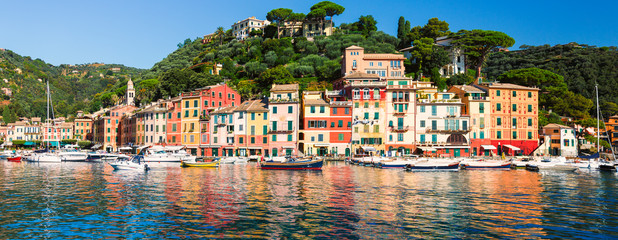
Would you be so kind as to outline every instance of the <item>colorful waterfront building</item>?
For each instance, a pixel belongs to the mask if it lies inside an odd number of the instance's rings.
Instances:
[[[552,123],[547,125],[543,127],[542,132],[542,136],[543,142],[534,153],[534,155],[549,155],[554,156],[573,157],[577,157],[578,153],[578,141],[575,133],[575,129],[571,127],[559,124]]]
[[[325,101],[329,104],[330,112],[329,110],[330,115],[328,119],[329,123],[327,123],[327,130],[329,134],[329,155],[336,157],[350,157],[352,152],[351,150],[352,108],[353,104],[352,101],[348,100],[342,90],[335,90],[333,91],[325,91]]]
[[[118,136],[120,119],[125,115],[130,113],[137,109],[134,105],[119,105],[106,110],[102,114],[97,116],[94,121],[94,141],[102,146],[107,151],[117,151],[119,144],[119,140]]]
[[[220,156],[234,156],[235,139],[234,111],[237,107],[230,106],[229,107],[216,109],[210,113],[209,117],[212,124],[210,124],[210,129],[211,137],[209,146],[211,149],[211,156],[215,157]]]
[[[470,149],[468,135],[470,117],[462,114],[461,110],[464,104],[453,92],[440,92],[436,87],[429,87],[431,83],[416,82],[417,87],[416,106],[416,143],[417,149],[414,153],[421,153],[425,155],[440,157],[463,157],[470,156]]]
[[[200,144],[201,130],[199,119],[200,115],[200,105],[201,97],[200,99],[201,91],[194,91],[182,93],[182,114],[181,123],[182,127],[181,132],[181,145],[186,146],[187,150],[193,155],[198,155],[198,149]]]
[[[181,97],[176,97],[166,101],[167,109],[167,126],[166,137],[167,145],[181,145],[181,139],[182,109],[181,103],[182,103]]]
[[[490,138],[492,143],[497,149],[499,156],[503,152],[507,155],[515,155],[519,154],[530,155],[538,146],[538,97],[539,89],[507,83],[503,83],[487,82],[488,83],[476,84],[474,86],[484,91],[486,94],[491,106],[491,134]]]
[[[88,140],[92,140],[93,138],[92,130],[93,126],[93,121],[91,116],[85,115],[81,115],[77,114],[79,115],[74,119],[74,134],[73,134],[75,138],[76,139],[80,141]]]
[[[270,123],[268,116],[268,106],[267,99],[262,99],[258,100],[253,100],[245,101],[234,110],[234,122],[236,133],[236,156],[261,156],[265,157],[270,156],[269,152],[268,126]]]
[[[160,145],[166,143],[167,115],[167,109],[165,101],[160,100],[152,103],[137,113],[138,117],[142,122],[141,122],[144,127],[142,130],[144,132],[143,141],[145,145]]]
[[[470,85],[454,85],[449,90],[449,92],[453,92],[461,99],[463,104],[462,109],[462,115],[466,115],[470,116],[470,131],[468,134],[468,139],[470,139],[470,145],[472,153],[471,156],[496,156],[497,152],[497,148],[491,144],[490,133],[490,125],[488,124],[491,119],[492,106],[486,96],[485,92],[478,88]]]
[[[143,107],[139,109],[138,109],[132,113],[132,118],[134,118],[135,124],[135,133],[134,133],[137,146],[139,147],[144,146],[146,145],[145,140],[146,142],[145,133],[145,124],[144,117],[146,117],[142,114],[139,114],[140,111],[144,109]]]
[[[124,147],[131,147],[136,145],[137,122],[136,120],[137,118],[135,113],[131,112],[124,115],[121,119],[119,128],[120,132],[119,139],[120,137],[120,142],[119,146]]]
[[[387,156],[403,156],[412,154],[415,148],[414,142],[415,136],[415,103],[416,91],[412,79],[401,77],[394,77],[387,80],[385,104],[385,115],[387,124],[386,131],[386,137],[385,146]]]
[[[212,126],[212,120],[209,116],[210,112],[216,109],[223,108],[230,106],[239,106],[241,100],[240,95],[234,90],[224,83],[219,83],[221,84],[212,85],[197,89],[195,90],[200,92],[200,102],[201,104],[199,121],[200,129],[199,155],[204,156],[214,156],[212,144],[212,133],[210,130]],[[221,151],[217,151],[217,155],[221,155]]]
[[[272,156],[283,156],[298,155],[299,116],[300,115],[299,108],[299,84],[273,84],[270,91],[269,101],[268,105],[270,117],[269,131],[270,141],[269,148]]]
[[[328,128],[330,120],[330,104],[323,99],[324,92],[318,91],[305,91],[302,98],[301,117],[302,121],[301,126],[301,131],[299,135],[299,146],[305,155],[313,155],[324,156],[329,153],[330,141],[330,132]]]

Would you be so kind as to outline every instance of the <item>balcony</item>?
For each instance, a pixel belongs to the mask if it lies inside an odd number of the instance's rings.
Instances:
[[[355,87],[383,87],[387,86],[387,82],[383,81],[378,82],[372,81],[373,82],[368,82],[352,81],[350,85],[350,86]]]
[[[431,133],[450,134],[464,134],[469,132],[471,130],[467,129],[457,129],[459,130],[451,129],[432,129],[431,127],[427,127],[425,132],[427,133]]]
[[[484,96],[470,96],[470,100],[486,100],[486,97]]]
[[[406,113],[407,112],[403,112],[395,111],[397,112],[393,112],[392,114],[398,116],[405,115]]]
[[[350,101],[331,101],[330,104],[332,106],[352,106],[352,102]]]
[[[461,100],[459,99],[417,99],[417,102],[420,103],[461,103]]]
[[[279,129],[273,130],[274,129],[269,129],[268,133],[271,134],[288,134],[293,132],[295,130],[289,130],[286,128],[281,128],[283,129]]]
[[[411,127],[407,126],[390,126],[389,129],[392,132],[408,132],[406,131],[411,130]]]
[[[289,98],[281,99],[283,98],[278,99],[274,98],[270,98],[272,99],[269,99],[269,103],[298,103],[299,101],[299,99],[297,98],[287,99]]]
[[[415,86],[413,85],[388,85],[387,84],[386,89],[391,90],[410,90],[415,89]]]

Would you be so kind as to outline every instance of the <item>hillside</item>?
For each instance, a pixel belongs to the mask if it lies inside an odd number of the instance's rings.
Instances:
[[[562,76],[568,87],[568,89],[576,94],[581,94],[584,98],[594,100],[595,96],[595,82],[599,87],[599,97],[603,112],[604,117],[612,115],[618,114],[618,92],[614,91],[618,88],[618,52],[616,47],[597,47],[574,43],[569,44],[552,46],[547,45],[537,46],[520,46],[521,50],[508,52],[493,53],[486,63],[487,66],[484,71],[489,79],[495,79],[503,73],[510,70],[528,68],[534,67],[547,70]],[[594,111],[595,107],[591,107],[590,112],[595,117]]]
[[[49,80],[53,100],[57,115],[66,116],[74,113],[79,110],[95,111],[104,104],[103,100],[108,101],[110,105],[112,100],[117,100],[117,96],[112,99],[101,99],[101,95],[126,85],[129,76],[138,76],[143,70],[116,64],[98,64],[64,65],[56,66],[47,63],[40,59],[34,59],[22,56],[10,50],[0,50],[0,88],[8,88],[13,93],[10,97],[1,92],[1,97],[7,101],[2,101],[2,114],[6,122],[14,122],[18,116],[29,117],[46,117],[45,81]]]

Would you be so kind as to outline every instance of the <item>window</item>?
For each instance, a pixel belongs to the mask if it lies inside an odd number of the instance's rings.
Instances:
[[[253,144],[255,144],[255,137],[251,137],[250,139],[250,143]]]
[[[310,106],[310,113],[315,113],[315,111],[316,113],[315,106]]]
[[[437,121],[436,120],[432,120],[432,130],[437,130]]]
[[[512,96],[514,97],[518,96],[517,95],[516,91],[512,91]]]
[[[250,131],[250,135],[255,135],[255,126],[251,126]]]
[[[374,125],[374,133],[379,133],[380,132],[379,129],[380,131],[379,125]]]
[[[293,130],[293,121],[288,121],[288,130],[291,131]]]
[[[369,119],[369,113],[367,112],[364,113],[364,117],[365,121],[367,119]]]
[[[496,104],[496,109],[497,111],[501,111],[501,104],[499,103]]]
[[[347,116],[350,112],[350,109],[348,108],[343,108],[345,109],[345,113]]]
[[[425,106],[420,106],[420,112],[423,113],[425,112]]]
[[[374,94],[373,99],[375,100],[380,99],[380,92],[378,88],[375,88],[374,90]]]
[[[332,108],[332,114],[335,115],[337,114],[337,108]]]
[[[532,132],[528,132],[528,139],[532,139],[533,135],[532,137]]]
[[[238,141],[241,145],[242,143],[243,145],[244,141],[243,137],[239,137],[239,141]]]
[[[513,128],[517,128],[517,118],[512,118],[512,126]]]
[[[353,90],[353,99],[360,99],[360,90],[357,88]]]
[[[364,108],[369,108],[369,103],[367,102],[364,103]]]
[[[189,108],[189,101],[185,101],[185,108]]]
[[[432,116],[437,116],[437,106],[431,106],[432,112]]]
[[[532,92],[528,92],[528,98],[532,98]]]
[[[484,103],[479,103],[479,113],[484,113]]]
[[[289,134],[287,136],[287,141],[293,141],[292,136],[293,135]]]
[[[276,139],[277,135],[273,134],[272,137],[271,141],[273,142],[277,142],[276,141],[277,137]]]
[[[484,139],[484,131],[481,131],[480,134],[480,139]]]
[[[255,113],[251,113],[251,120],[255,120]]]
[[[277,131],[277,121],[273,121],[272,123],[272,127],[271,127],[273,131]]]
[[[267,135],[268,131],[267,125],[263,125],[263,135]]]
[[[322,142],[323,140],[323,134],[318,134],[318,142]]]
[[[400,142],[404,140],[404,136],[403,133],[398,133],[397,137],[397,141],[401,141]]]
[[[496,96],[501,96],[501,94],[500,90],[496,90]]]
[[[426,127],[426,125],[425,120],[421,120],[420,123],[420,127],[422,128]]]
[[[197,117],[198,115],[198,110],[194,110],[193,113],[193,117]]]
[[[517,132],[515,131],[512,132],[513,134],[512,133],[513,137],[511,138],[516,139],[517,139]]]
[[[512,104],[512,110],[513,112],[517,111],[517,104]]]
[[[370,93],[369,89],[365,88],[367,89],[364,89],[363,94],[363,99],[368,99],[370,98],[369,91]]]
[[[272,110],[272,111],[275,115],[277,112],[277,108],[275,105]]]
[[[344,139],[344,134],[340,133],[339,135],[338,133],[338,139],[339,141],[343,141]]]
[[[528,105],[528,112],[532,112],[532,105]]]
[[[355,104],[355,108],[359,108],[359,103],[357,101]]]
[[[420,136],[420,141],[421,143],[425,143],[426,141],[425,136],[426,135],[422,134]]]
[[[268,143],[267,136],[265,136],[261,139],[263,139],[263,143],[266,144]]]
[[[501,131],[497,131],[497,139],[501,139]]]
[[[379,119],[379,114],[380,113],[376,112],[374,114],[374,119],[377,119],[375,120]]]
[[[501,119],[502,118],[498,117],[496,119],[496,124],[497,126],[501,126]]]
[[[337,126],[341,128],[342,126],[343,128],[343,120],[338,120],[338,125]]]
[[[438,135],[434,134],[432,136],[432,142],[435,142],[433,143],[437,142],[437,136]]]
[[[320,106],[320,113],[325,113],[325,107],[324,106]]]
[[[268,114],[266,111],[263,116],[263,120],[267,120],[268,118],[268,116],[267,118]]]
[[[288,113],[293,113],[293,107],[292,106],[288,106]]]

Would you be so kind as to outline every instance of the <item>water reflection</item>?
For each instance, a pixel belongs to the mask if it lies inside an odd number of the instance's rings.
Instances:
[[[346,165],[342,163],[329,163],[320,171],[261,171],[254,164],[240,165],[225,165],[217,169],[180,168],[175,165],[158,166],[149,172],[115,171],[103,163],[52,163],[42,164],[0,162],[0,197],[4,203],[0,205],[0,238],[86,238],[93,236],[116,238],[141,238],[150,237],[173,238],[334,238],[339,239],[464,238],[614,238],[618,226],[616,174],[584,173],[536,173],[524,171],[464,171],[457,173],[411,173],[390,169],[386,170]]]

